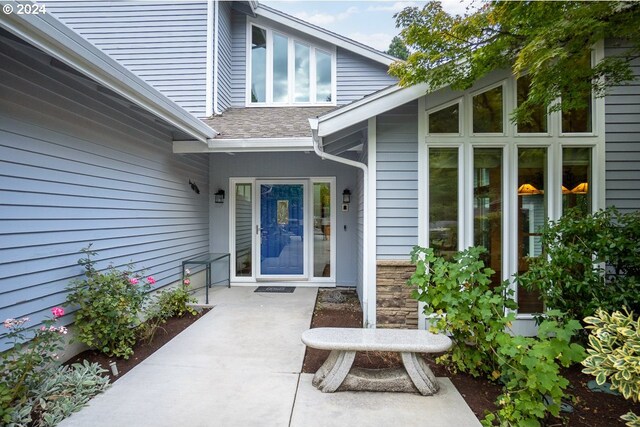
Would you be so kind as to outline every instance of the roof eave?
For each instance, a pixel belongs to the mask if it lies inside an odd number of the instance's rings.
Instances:
[[[422,83],[408,87],[402,87],[395,85],[333,111],[327,113],[310,122],[312,129],[317,129],[317,133],[319,137],[325,137],[348,127],[356,123],[358,123],[414,100],[424,95],[431,89],[426,83]]]
[[[29,43],[73,68],[105,87],[116,93],[197,140],[206,143],[208,139],[215,138],[215,131],[162,94],[106,54],[49,14],[0,14],[0,26]],[[0,5],[10,4],[12,1],[0,0]]]

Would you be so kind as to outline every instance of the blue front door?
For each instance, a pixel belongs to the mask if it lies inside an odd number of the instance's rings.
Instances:
[[[305,185],[301,183],[259,183],[260,199],[260,266],[259,276],[265,278],[274,277],[301,276],[305,275],[304,266],[305,255],[304,226],[304,201]]]

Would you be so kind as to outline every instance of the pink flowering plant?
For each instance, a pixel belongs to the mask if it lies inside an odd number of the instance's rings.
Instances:
[[[51,310],[53,317],[43,321],[40,328],[31,329],[27,325],[30,319],[26,317],[18,319],[10,318],[3,321],[4,337],[11,349],[0,355],[0,424],[5,425],[10,423],[16,411],[32,398],[31,393],[55,371],[59,364],[57,353],[62,350],[63,335],[67,334],[67,328],[56,324],[57,319],[65,314],[61,307],[56,307]]]
[[[91,250],[91,245],[81,251],[86,255],[77,262],[85,268],[85,280],[76,280],[71,282],[68,288],[70,292],[67,298],[68,305],[78,309],[75,313],[75,324],[78,330],[77,339],[92,348],[109,356],[121,357],[127,359],[133,354],[133,346],[136,341],[135,329],[140,323],[140,316],[148,297],[148,293],[155,281],[152,276],[144,277],[139,273],[134,273],[132,265],[128,265],[126,271],[121,271],[111,266],[103,271],[96,270],[94,258],[98,254]]]

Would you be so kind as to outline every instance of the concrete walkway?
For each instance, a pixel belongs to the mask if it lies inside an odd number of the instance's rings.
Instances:
[[[358,426],[480,426],[479,422],[448,380],[441,381],[442,391],[435,398],[409,394],[347,392],[323,394],[311,386],[312,374],[300,374],[305,348],[300,339],[301,333],[309,326],[317,288],[297,288],[293,294],[254,293],[254,288],[229,288],[214,288],[209,296],[215,308],[119,380],[106,392],[92,400],[88,406],[61,423],[61,427],[116,426],[255,426],[276,427],[339,426],[343,425]]]

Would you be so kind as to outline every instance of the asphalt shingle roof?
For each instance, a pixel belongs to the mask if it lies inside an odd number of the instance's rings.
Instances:
[[[321,115],[335,108],[331,105],[321,107],[267,107],[233,108],[227,110],[221,115],[202,120],[207,124],[220,133],[219,139],[274,138],[311,137],[311,131],[308,119]]]

